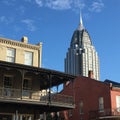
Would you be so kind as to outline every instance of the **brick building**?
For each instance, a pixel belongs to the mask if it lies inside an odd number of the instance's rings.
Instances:
[[[91,78],[89,78],[93,76],[87,77],[78,76],[74,81],[69,83],[69,82],[65,85],[63,91],[60,93],[62,93],[74,96],[75,106],[74,110],[64,111],[64,116],[66,120],[88,120],[109,119],[116,120],[120,119],[120,84],[109,80],[105,80],[104,82],[97,81]]]

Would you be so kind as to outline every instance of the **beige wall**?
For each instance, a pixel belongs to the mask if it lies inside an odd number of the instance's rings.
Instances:
[[[42,55],[42,43],[40,43],[37,45],[28,44],[28,39],[27,37],[23,37],[21,41],[22,42],[19,42],[17,41],[4,38],[0,38],[0,60],[5,61],[6,61],[7,53],[6,55],[7,51],[7,48],[14,48],[16,50],[15,59],[15,63],[25,64],[24,63],[24,53],[25,51],[32,52],[33,54],[33,66],[37,67],[41,67],[42,59],[41,61]]]

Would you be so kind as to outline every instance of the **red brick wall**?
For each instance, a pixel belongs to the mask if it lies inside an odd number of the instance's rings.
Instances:
[[[72,84],[72,82],[67,86],[65,86],[64,90],[61,92],[64,94],[70,95],[74,96],[75,102],[75,109],[73,109],[72,116],[68,119],[71,120],[80,120],[80,118],[83,118],[84,120],[88,120],[89,115],[89,111],[96,110],[100,109],[99,108],[99,103],[98,101],[99,97],[103,97],[104,99],[104,108],[106,109],[110,109],[111,107],[111,102],[110,91],[110,87],[109,85],[102,82],[91,79],[87,77],[80,77],[80,76],[76,78]],[[80,100],[83,100],[83,105],[84,103],[83,107],[84,113],[82,114],[80,114],[80,108],[79,106]]]

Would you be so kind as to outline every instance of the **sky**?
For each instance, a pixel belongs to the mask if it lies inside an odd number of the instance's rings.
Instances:
[[[73,34],[74,30],[76,30],[79,24],[80,9],[82,13],[83,22],[84,26],[89,33],[92,41],[98,53],[100,61],[100,77],[101,81],[108,79],[118,82],[120,82],[120,24],[120,0],[0,0],[0,37],[2,37],[20,41],[23,36],[27,36],[29,40],[29,44],[36,44],[40,42],[44,43],[43,44],[42,59],[42,67],[45,68],[64,72],[64,59],[66,55],[67,50],[70,45],[71,38]]]

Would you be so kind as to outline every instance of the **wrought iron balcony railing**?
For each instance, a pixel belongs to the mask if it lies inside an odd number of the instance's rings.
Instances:
[[[94,120],[100,118],[104,118],[107,117],[107,118],[111,117],[109,118],[113,117],[111,118],[115,117],[119,117],[120,119],[120,108],[115,108],[113,109],[105,109],[101,111],[103,112],[98,111],[100,110],[91,111],[89,112],[89,116],[90,120]]]
[[[40,91],[24,90],[17,89],[5,88],[0,88],[0,100],[4,99],[5,100],[15,100],[20,101],[18,100],[23,101],[29,101],[41,103],[41,102],[48,103],[64,104],[73,106],[73,97],[71,96],[63,95],[58,93],[54,94],[56,93],[51,93],[45,90],[44,91]]]

